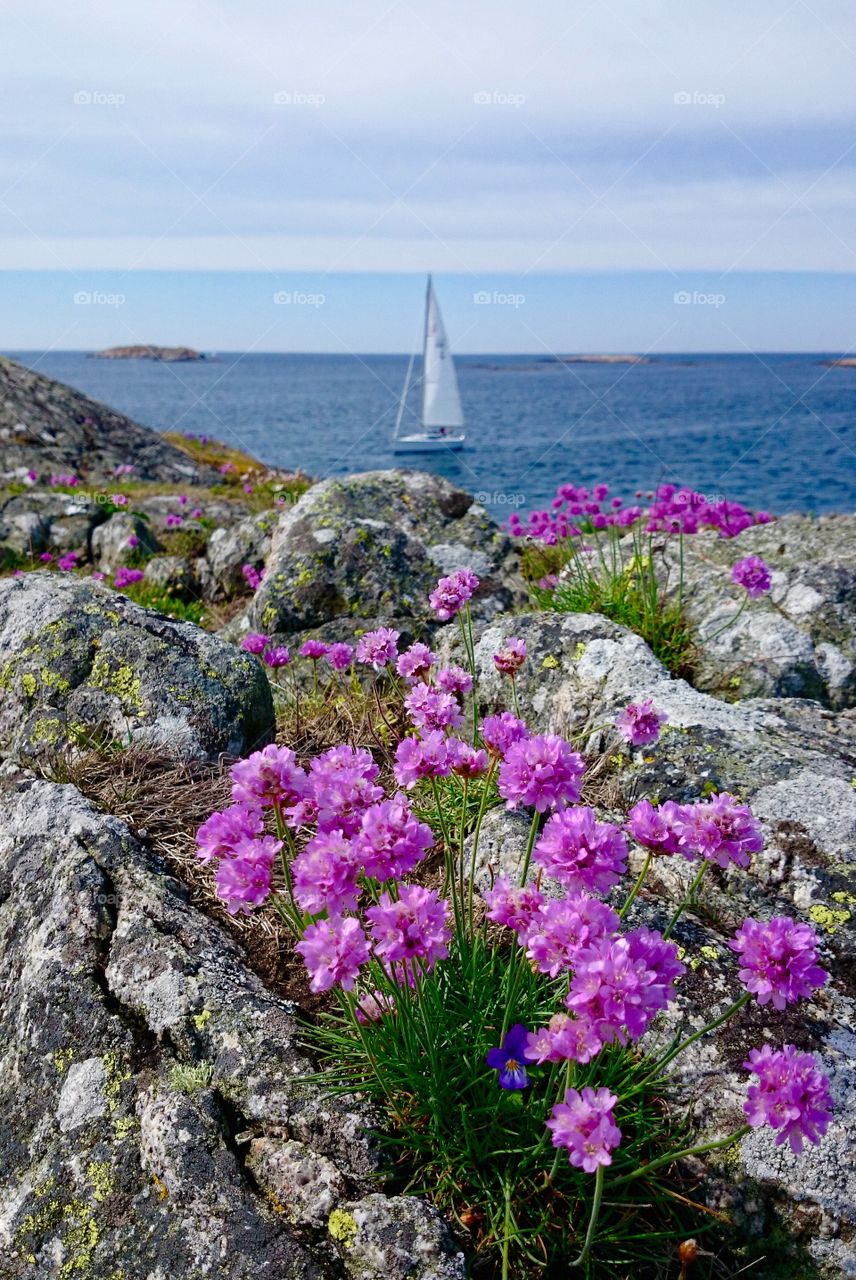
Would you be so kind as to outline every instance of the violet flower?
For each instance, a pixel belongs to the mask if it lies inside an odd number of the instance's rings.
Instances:
[[[524,1063],[526,1047],[529,1033],[524,1025],[519,1023],[512,1026],[505,1035],[501,1046],[490,1049],[486,1055],[486,1062],[490,1067],[498,1072],[498,1082],[501,1088],[507,1090],[521,1090],[527,1088],[530,1082]]]

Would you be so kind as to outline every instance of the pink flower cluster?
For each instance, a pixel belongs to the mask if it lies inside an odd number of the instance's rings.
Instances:
[[[534,848],[534,860],[570,892],[584,890],[590,893],[605,894],[618,884],[627,867],[627,841],[621,830],[613,824],[598,822],[594,812],[589,806],[561,810],[553,814],[546,823]]]
[[[750,599],[758,598],[770,590],[772,583],[772,574],[764,560],[755,555],[750,555],[735,563],[731,572],[731,579],[734,584],[744,587]]]
[[[595,1173],[599,1165],[608,1166],[612,1159],[611,1152],[620,1144],[622,1133],[615,1123],[614,1110],[619,1098],[604,1087],[596,1089],[586,1085],[581,1092],[571,1088],[566,1091],[563,1102],[555,1104],[546,1125],[552,1131],[552,1145],[568,1150],[570,1164],[589,1173]]]
[[[145,577],[144,572],[141,570],[124,566],[119,566],[116,570],[114,576],[114,586],[116,590],[122,590],[128,586],[140,581]]]
[[[277,669],[288,665],[292,659],[287,645],[271,645],[271,637],[263,633],[248,632],[241,641],[241,646],[245,651],[262,658],[263,663],[272,669]]]
[[[532,511],[525,520],[516,512],[509,518],[508,527],[512,536],[534,538],[549,546],[568,538],[579,536],[584,529],[626,528],[641,522],[646,531],[693,534],[706,527],[716,528],[722,537],[732,537],[754,524],[768,523],[772,518],[767,512],[752,513],[740,504],[723,499],[711,502],[707,497],[688,488],[665,484],[647,495],[652,504],[646,509],[636,503],[626,507],[621,497],[609,497],[609,486],[602,483],[590,488],[566,484],[559,486],[550,509]],[[637,492],[636,499],[643,498],[642,492]]]
[[[479,584],[479,578],[468,568],[460,568],[450,575],[439,580],[436,587],[430,594],[429,599],[431,606],[439,620],[448,621],[455,616],[472,597]]]
[[[540,813],[578,801],[585,764],[581,755],[564,739],[552,733],[520,738],[508,747],[499,770],[498,787],[510,810],[522,804],[533,807]]]
[[[750,855],[763,849],[763,834],[750,809],[727,792],[721,792],[707,800],[683,805],[668,800],[656,808],[647,800],[640,801],[628,813],[627,830],[638,843],[654,852],[664,854],[680,853],[689,860],[704,859],[715,863],[724,869],[731,863],[744,868],[749,865]]]
[[[655,710],[652,699],[647,699],[638,704],[632,703],[627,705],[617,717],[615,723],[620,735],[632,746],[652,745],[659,738],[662,726],[668,721],[668,714]]]
[[[381,627],[362,636],[357,645],[356,651],[357,661],[372,666],[376,671],[380,671],[396,661],[398,654],[397,644],[399,637],[399,632],[389,628]]]
[[[767,1124],[777,1131],[776,1146],[787,1141],[794,1152],[802,1152],[804,1139],[815,1145],[826,1132],[832,1116],[832,1101],[827,1077],[821,1073],[812,1055],[798,1051],[794,1045],[788,1044],[778,1051],[767,1045],[750,1052],[743,1066],[758,1077],[758,1084],[750,1084],[744,1109],[750,1124],[755,1127]]]
[[[782,1010],[789,1004],[810,996],[827,981],[828,975],[817,963],[818,937],[810,926],[786,917],[776,917],[765,923],[748,917],[729,946],[740,956],[739,978],[762,1006],[770,1002],[776,1010]]]
[[[254,592],[258,590],[265,576],[265,569],[258,570],[252,563],[246,563],[241,567],[241,572],[249,588]]]

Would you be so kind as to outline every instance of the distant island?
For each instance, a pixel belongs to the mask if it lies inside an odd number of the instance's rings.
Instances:
[[[847,357],[838,359],[824,361],[823,364],[829,367],[833,367],[856,368],[856,357]]]
[[[626,354],[584,354],[580,355],[571,355],[554,357],[562,364],[586,363],[613,364],[636,364],[649,363],[648,359],[642,356]]]
[[[94,358],[107,359],[148,359],[166,362],[178,362],[204,360],[206,358],[203,354],[188,347],[165,347],[150,345],[131,345],[114,347],[93,353]]]

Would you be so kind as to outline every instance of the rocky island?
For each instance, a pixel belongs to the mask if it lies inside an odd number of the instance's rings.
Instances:
[[[312,483],[210,442],[164,438],[10,361],[0,361],[0,750],[4,820],[0,834],[0,1275],[135,1280],[161,1275],[310,1280],[464,1280],[484,1241],[485,1222],[469,1204],[450,1209],[406,1193],[378,1136],[388,1123],[364,1097],[325,1088],[305,1033],[324,1007],[271,904],[233,914],[195,850],[199,827],[229,800],[233,762],[275,742],[304,762],[346,739],[391,776],[397,734],[408,733],[400,692],[384,691],[372,663],[354,664],[353,646],[381,627],[452,671],[472,663],[481,715],[507,707],[508,677],[494,655],[526,653],[514,676],[514,702],[532,734],[565,735],[586,759],[582,799],[603,823],[619,823],[640,799],[687,806],[732,792],[750,807],[762,836],[747,869],[728,860],[709,866],[703,908],[688,891],[694,868],[684,857],[629,853],[629,876],[645,872],[627,910],[634,929],[664,930],[678,902],[690,902],[675,931],[683,974],[659,1036],[690,1035],[732,1004],[742,989],[730,938],[746,918],[793,917],[815,930],[828,980],[811,1000],[776,1013],[753,1003],[681,1058],[669,1100],[712,1143],[741,1123],[747,1051],[766,1039],[812,1053],[828,1080],[835,1109],[823,1141],[798,1155],[755,1126],[726,1149],[677,1161],[673,1195],[706,1231],[667,1238],[653,1261],[619,1273],[677,1277],[702,1247],[731,1274],[829,1279],[856,1274],[856,1173],[851,1155],[856,1106],[854,835],[856,831],[856,516],[754,522],[729,539],[704,530],[683,540],[694,657],[678,677],[637,632],[589,609],[564,610],[533,584],[525,549],[470,496],[443,478],[415,471],[378,471]],[[531,824],[493,791],[483,808],[476,876],[480,892],[517,867]],[[477,643],[428,601],[438,578],[464,567],[478,580],[468,604]],[[722,631],[735,609],[732,564],[757,554],[770,569],[771,588]],[[611,727],[624,709],[651,700],[666,727],[645,746],[617,739]]]
[[[200,361],[206,359],[205,355],[188,347],[169,347],[150,345],[130,345],[113,347],[92,353],[93,358],[104,359],[146,359],[172,363],[179,362]]]

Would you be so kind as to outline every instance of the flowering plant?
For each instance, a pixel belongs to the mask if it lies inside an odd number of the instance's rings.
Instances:
[[[397,742],[388,786],[370,750],[343,744],[301,762],[288,747],[271,745],[232,766],[232,806],[209,817],[197,834],[199,857],[214,865],[218,891],[233,914],[271,903],[291,933],[315,994],[330,993],[336,1005],[311,1032],[333,1087],[362,1090],[384,1107],[392,1125],[391,1141],[409,1188],[429,1190],[503,1276],[535,1274],[559,1265],[585,1268],[598,1250],[612,1267],[639,1261],[648,1239],[655,1252],[675,1225],[669,1182],[681,1157],[731,1146],[756,1126],[767,1125],[796,1152],[824,1134],[832,1112],[828,1084],[813,1059],[793,1046],[753,1048],[743,1066],[759,1080],[747,1088],[744,1125],[716,1141],[697,1143],[661,1104],[673,1060],[752,1001],[776,1010],[811,996],[826,980],[812,927],[790,919],[746,920],[730,945],[738,956],[742,993],[704,1028],[664,1045],[654,1024],[673,1002],[685,967],[672,934],[711,866],[745,868],[762,845],[762,831],[748,807],[726,792],[692,804],[638,802],[621,823],[603,821],[582,799],[586,762],[573,744],[554,734],[533,732],[510,711],[478,720],[473,639],[467,604],[478,582],[468,570],[441,581],[430,600],[442,621],[459,617],[471,670],[437,668],[437,656],[423,643],[399,654],[397,633],[384,627],[361,638],[355,658],[382,679],[407,681],[401,697],[414,729]],[[697,867],[690,891],[661,931],[628,920],[654,857],[679,856]],[[479,838],[488,804],[499,801],[528,815],[528,837],[515,875],[479,880]],[[666,717],[644,702],[619,715],[616,727],[631,744],[652,743]],[[525,658],[525,647],[509,642],[496,665],[512,678]],[[622,891],[633,844],[643,849],[640,872],[629,891]],[[314,666],[331,650],[310,640],[299,653]],[[264,655],[270,638],[248,635],[244,648]],[[467,694],[473,703],[470,741],[463,733]]]

